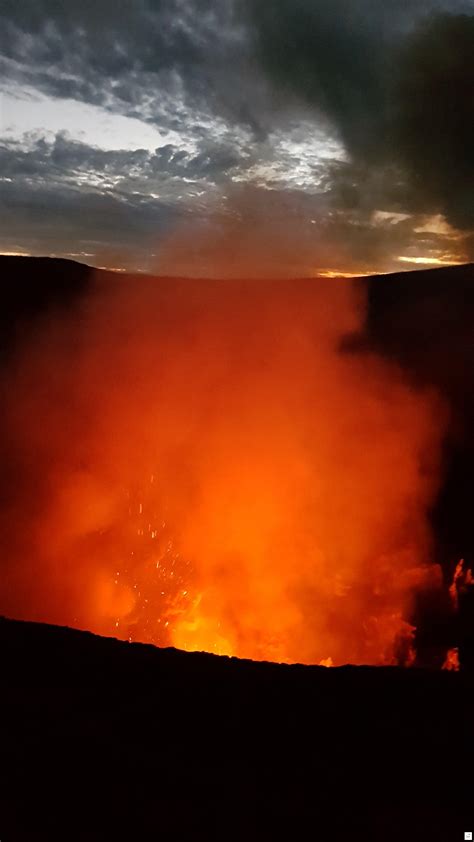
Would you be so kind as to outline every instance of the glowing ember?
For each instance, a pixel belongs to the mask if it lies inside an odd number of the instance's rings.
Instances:
[[[452,671],[460,671],[460,666],[459,653],[458,648],[451,648],[448,652],[445,660],[442,667],[443,670]]]
[[[69,319],[47,326],[19,356],[10,384],[5,442],[16,474],[8,510],[7,584],[0,608],[6,614],[74,625],[135,640],[253,658],[324,664],[413,662],[413,630],[408,622],[414,593],[439,575],[429,564],[430,538],[427,513],[435,496],[443,414],[434,395],[413,390],[396,367],[370,354],[340,350],[344,336],[364,329],[364,291],[358,282],[217,283],[137,279],[135,285],[118,277],[115,288],[101,286]]]
[[[329,668],[334,666],[333,662],[331,657],[330,657],[326,659],[322,659],[319,664],[319,666],[321,666]]]

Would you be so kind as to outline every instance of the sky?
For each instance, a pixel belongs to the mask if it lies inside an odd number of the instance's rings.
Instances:
[[[396,271],[474,261],[474,0],[246,0],[28,0],[3,0],[0,11],[0,253],[67,256],[96,266],[196,276],[299,276],[355,274]]]

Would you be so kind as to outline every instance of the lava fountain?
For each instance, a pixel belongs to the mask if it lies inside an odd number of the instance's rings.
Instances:
[[[418,589],[430,586],[440,573],[430,562],[431,538],[427,515],[437,492],[440,450],[445,414],[436,394],[410,386],[400,368],[346,340],[364,332],[366,288],[358,281],[217,282],[118,277],[113,281],[98,275],[93,290],[70,312],[44,320],[17,352],[7,374],[3,448],[9,476],[2,526],[6,541],[0,611],[13,616],[66,624],[120,637],[250,658],[330,664],[353,663],[382,664],[410,661],[412,600]]]

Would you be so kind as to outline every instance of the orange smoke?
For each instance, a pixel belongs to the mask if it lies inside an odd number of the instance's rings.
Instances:
[[[344,337],[364,330],[365,289],[354,281],[262,282],[215,282],[119,278],[97,281],[94,292],[69,315],[47,321],[21,352],[10,370],[4,439],[10,479],[2,533],[9,535],[0,611],[13,616],[63,623],[125,638],[253,658],[339,665],[344,662],[381,664],[412,660],[410,613],[413,595],[438,573],[429,563],[430,541],[427,513],[436,493],[442,414],[435,395],[410,388],[398,368],[370,354],[342,349]]]

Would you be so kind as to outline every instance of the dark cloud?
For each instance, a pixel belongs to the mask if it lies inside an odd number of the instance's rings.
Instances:
[[[351,149],[365,147],[380,119],[380,106],[386,72],[382,39],[374,39],[374,20],[366,14],[368,4],[339,0],[330,4],[313,3],[308,0],[281,0],[270,3],[249,0],[248,7],[250,17],[253,23],[257,49],[263,66],[282,92],[299,96],[312,106],[330,117]]]
[[[408,168],[417,192],[429,202],[437,204],[446,214],[448,219],[453,225],[462,229],[474,227],[474,63],[474,16],[458,15],[444,15],[433,19],[410,40],[403,50],[396,113],[394,117],[394,134],[400,156]]]
[[[273,3],[249,2],[249,13],[255,25],[257,47],[266,72],[280,88],[300,97],[318,111],[328,116],[338,130],[353,160],[359,165],[379,166],[386,172],[387,166],[398,167],[398,175],[389,188],[391,193],[404,180],[411,202],[418,201],[429,211],[444,212],[455,226],[470,228],[474,225],[474,204],[472,188],[474,181],[474,77],[472,58],[474,51],[474,8],[469,4],[471,15],[453,13],[464,8],[462,3],[391,2],[382,4],[367,0],[335,0],[330,4],[319,4],[304,0],[277,0]],[[354,185],[357,194],[364,182]]]

